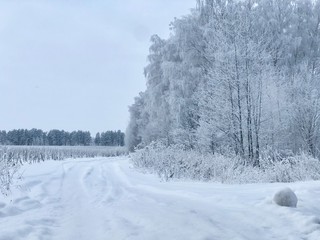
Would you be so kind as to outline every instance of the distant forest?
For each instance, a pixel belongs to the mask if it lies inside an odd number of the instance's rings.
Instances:
[[[119,130],[117,131],[108,131],[100,133],[97,133],[95,137],[91,137],[91,133],[88,131],[75,131],[69,132],[62,130],[51,130],[48,132],[38,129],[33,129],[29,130],[25,129],[16,129],[9,131],[0,131],[0,145],[33,145],[66,146],[88,146],[92,145],[99,146],[124,146],[124,133]]]

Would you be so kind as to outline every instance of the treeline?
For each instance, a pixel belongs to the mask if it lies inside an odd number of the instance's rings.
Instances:
[[[233,154],[247,161],[248,165],[259,166],[260,158],[276,151],[287,156],[304,152],[316,157],[320,158],[320,4],[320,0],[245,0],[241,1],[219,0],[197,0],[197,6],[189,15],[174,20],[171,25],[172,33],[168,39],[162,39],[156,35],[151,38],[152,43],[148,57],[149,63],[144,70],[147,82],[147,89],[135,98],[135,102],[130,108],[131,119],[127,131],[126,142],[131,150],[138,145],[145,146],[156,140],[162,139],[167,145],[178,144],[182,145],[187,149],[193,149],[201,152],[228,155]]]
[[[99,133],[97,133],[95,138],[94,141],[95,145],[98,146],[124,146],[124,140],[125,134],[119,130],[117,131],[110,131]]]
[[[116,131],[110,131],[99,133],[97,133],[96,138],[92,138],[89,131],[75,131],[69,132],[62,130],[57,130],[55,129],[48,132],[38,129],[33,129],[29,130],[25,129],[15,129],[7,132],[5,131],[0,131],[0,145],[20,145],[49,146],[88,146],[92,145],[103,146],[124,146],[124,134],[120,130]]]

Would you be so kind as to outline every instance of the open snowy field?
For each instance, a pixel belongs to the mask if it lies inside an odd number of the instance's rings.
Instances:
[[[0,196],[0,240],[35,239],[80,240],[143,239],[203,239],[266,240],[275,239],[279,240],[320,239],[320,181],[312,182],[277,184],[227,185],[186,181],[161,182],[157,176],[142,174],[131,168],[127,157],[116,157],[114,158],[85,159],[62,161],[48,161],[32,165],[26,165],[22,168],[24,177],[20,183],[20,189],[14,189],[12,195],[8,197]],[[286,186],[291,187],[298,196],[298,208],[279,207],[272,202],[273,193]]]

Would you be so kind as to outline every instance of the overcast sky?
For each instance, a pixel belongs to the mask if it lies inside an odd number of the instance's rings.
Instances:
[[[128,108],[133,102],[133,98],[141,91],[145,89],[145,81],[143,72],[150,43],[150,36],[155,33],[164,38],[169,37],[169,24],[172,19],[189,13],[189,9],[195,7],[195,0],[47,0],[0,0],[0,129],[7,130],[19,128],[39,128],[46,131],[51,129],[78,130],[88,130],[94,133],[101,131],[120,129],[124,131],[129,119]]]

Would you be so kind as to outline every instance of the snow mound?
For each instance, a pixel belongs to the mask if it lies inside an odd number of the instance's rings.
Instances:
[[[274,196],[273,200],[276,204],[280,206],[291,207],[296,207],[297,205],[298,200],[297,197],[293,191],[289,188],[285,188],[277,192]]]

